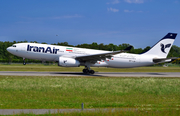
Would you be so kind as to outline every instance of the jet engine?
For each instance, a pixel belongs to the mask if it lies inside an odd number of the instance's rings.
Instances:
[[[59,57],[59,61],[58,64],[59,66],[68,67],[79,67],[80,66],[80,62],[77,60],[73,58]]]

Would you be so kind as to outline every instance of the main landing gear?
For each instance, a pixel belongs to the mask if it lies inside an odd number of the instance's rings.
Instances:
[[[85,67],[86,68],[82,70],[84,74],[94,74],[95,72],[96,71],[89,69],[91,68]]]

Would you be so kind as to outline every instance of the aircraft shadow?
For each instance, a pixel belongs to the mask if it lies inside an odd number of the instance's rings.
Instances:
[[[157,73],[148,73],[146,74],[153,75],[165,75],[167,74]]]
[[[95,74],[97,73],[94,74],[86,74],[79,72],[58,72],[54,73],[49,73],[51,74],[55,74],[59,75],[57,74],[62,75],[66,75],[64,76],[68,75],[72,75],[75,76],[73,75],[81,76],[103,76],[104,78],[104,75],[97,74],[99,75]]]
[[[132,75],[133,76],[135,75],[140,76],[138,75],[143,76],[144,75],[149,76],[147,75],[151,76],[152,74],[152,76],[161,75],[166,75],[168,74],[158,73],[146,73],[136,72],[138,73],[134,72],[96,72],[96,73],[92,75],[93,74],[86,74],[79,72],[54,72],[49,74],[64,75],[65,76],[70,75],[75,76],[73,75],[82,76],[96,76],[94,77],[98,76],[109,77],[110,75],[113,76],[117,76],[117,75],[121,76],[125,75],[130,76]]]
[[[125,75],[123,74],[127,75],[125,74],[130,75],[145,75],[143,74],[148,75],[166,75],[168,74],[158,73],[151,73],[147,72],[149,73],[143,72],[100,72],[97,74],[112,74],[113,75],[114,74]]]

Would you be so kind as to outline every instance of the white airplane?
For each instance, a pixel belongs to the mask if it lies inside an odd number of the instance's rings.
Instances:
[[[10,47],[7,48],[7,52],[8,51],[13,54],[20,57],[23,57],[24,62],[23,63],[25,66],[25,58],[31,59],[35,59],[43,61],[57,61],[59,66],[68,67],[74,67],[85,66],[84,70],[83,68],[83,73],[88,74],[94,74],[95,72],[89,67],[105,67],[124,68],[128,68],[146,66],[153,65],[159,63],[169,62],[173,60],[175,58],[166,58],[170,50],[177,35],[176,33],[169,33],[164,37],[151,48],[151,49],[144,53],[140,54],[123,53],[130,50],[132,46],[129,47],[124,50],[118,51],[111,51],[95,50],[82,48],[72,47],[62,46],[52,45],[33,43],[20,43],[14,44]]]

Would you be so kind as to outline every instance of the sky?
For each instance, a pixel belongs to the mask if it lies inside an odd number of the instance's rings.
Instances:
[[[156,43],[168,33],[171,32],[180,34],[180,0],[0,0],[0,41],[36,41],[40,43],[45,42],[49,44],[61,42],[67,42],[71,45],[76,45],[85,43],[90,44],[94,42],[99,43],[108,44],[112,43],[116,45],[125,43],[133,45],[136,48],[144,48],[148,46],[152,46]],[[180,35],[178,35],[174,43],[174,45],[180,46]]]

